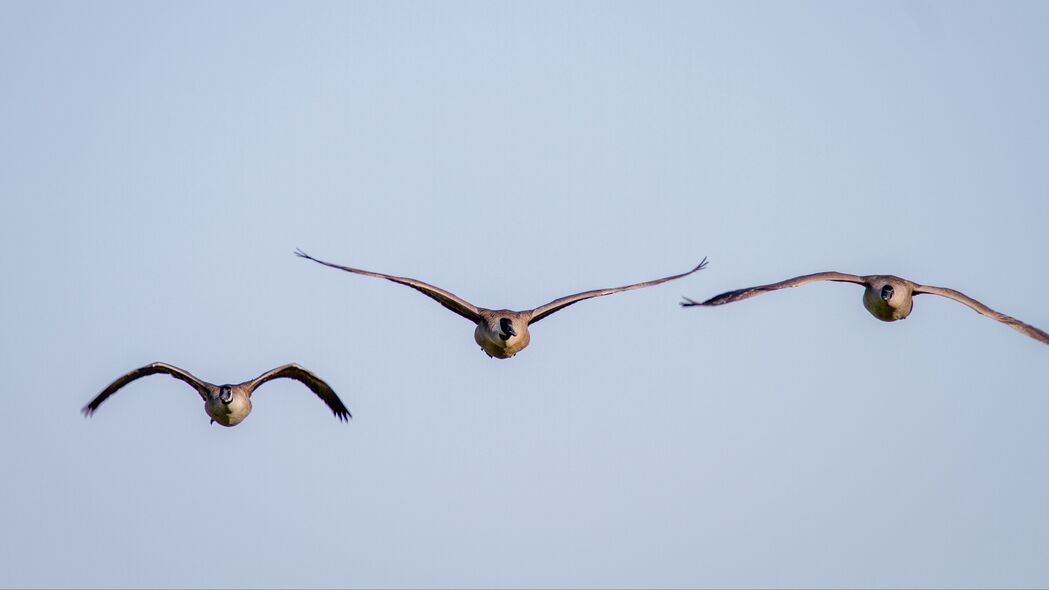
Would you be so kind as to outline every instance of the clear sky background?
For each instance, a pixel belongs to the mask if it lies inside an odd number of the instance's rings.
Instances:
[[[812,272],[890,273],[963,291],[1002,311],[1048,330],[1049,3],[890,2],[806,3],[525,3],[5,2],[0,5],[0,305],[4,411],[0,415],[0,586],[381,586],[1046,586],[1049,582],[1049,348],[950,300],[923,295],[906,322],[880,323],[863,310],[860,287],[834,283],[810,285],[715,309],[681,309],[677,301]],[[322,259],[426,280],[485,307],[530,308],[565,294],[681,273],[709,255],[709,269],[674,283],[580,303],[534,326],[531,346],[509,361],[490,360],[475,346],[471,325],[408,287],[332,270],[292,256],[297,246]],[[302,385],[282,379],[258,390],[253,415],[233,430],[210,424],[193,390],[164,375],[133,382],[86,421],[78,410],[117,375],[155,360],[171,362],[215,383],[238,382],[294,360],[328,380],[355,415],[343,425]]]

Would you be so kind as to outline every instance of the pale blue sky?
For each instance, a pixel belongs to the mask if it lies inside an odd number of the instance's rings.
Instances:
[[[1006,313],[1047,329],[1045,254],[1049,251],[1049,3],[699,3],[519,3],[7,2],[0,4],[0,255],[4,413],[0,413],[0,586],[354,586],[1017,586],[1049,586],[1049,398],[1046,347],[945,298],[920,297],[909,320],[886,325],[868,315],[853,284],[815,284],[716,309],[680,309],[677,301],[810,272],[891,273],[963,291]],[[320,267],[291,255],[297,246],[322,259],[430,281],[485,307],[529,308],[568,293],[682,272],[709,255],[709,269],[675,283],[580,303],[534,326],[531,346],[510,361],[489,360],[472,341],[472,326],[409,288]],[[237,382],[293,360],[327,378],[355,415],[344,425],[298,383],[275,381],[256,392],[254,414],[233,430],[211,425],[188,387],[163,375],[132,383],[86,421],[78,410],[114,377],[154,360],[168,361],[213,382]]]

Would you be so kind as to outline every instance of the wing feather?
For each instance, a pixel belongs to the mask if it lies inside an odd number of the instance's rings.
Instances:
[[[292,363],[273,369],[242,385],[247,386],[250,395],[262,384],[273,379],[284,378],[294,379],[304,384],[328,406],[339,420],[346,421],[353,416],[330,386],[322,379],[298,364]]]
[[[831,271],[799,276],[775,283],[730,291],[720,294],[705,301],[700,302],[687,298],[680,304],[684,307],[697,306],[715,306],[742,300],[767,292],[793,287],[816,281],[827,281],[850,282],[860,284],[866,284],[865,280],[859,276]]]
[[[303,258],[334,268],[362,275],[385,279],[396,283],[408,286],[435,300],[449,310],[475,323],[481,319],[480,309],[472,304],[449,292],[419,280],[406,277],[401,277],[363,270],[327,262],[315,258],[298,249],[295,254]]]
[[[91,416],[105,400],[125,385],[139,378],[159,373],[166,373],[192,386],[204,400],[207,395],[207,384],[189,373],[177,367],[161,362],[154,362],[149,365],[133,370],[120,377],[109,385],[85,406],[81,409],[85,416]]]
[[[914,294],[935,294],[951,299],[966,305],[981,314],[1006,324],[1012,328],[1045,344],[1049,344],[1049,334],[1035,327],[1020,321],[1012,317],[994,310],[974,299],[958,291],[952,289],[925,285],[915,285]]]
[[[534,323],[570,305],[588,299],[630,290],[653,286],[673,280],[682,278],[705,268],[708,260],[704,257],[702,261],[694,268],[684,273],[619,287],[587,291],[559,298],[532,310],[532,316],[528,324]]]

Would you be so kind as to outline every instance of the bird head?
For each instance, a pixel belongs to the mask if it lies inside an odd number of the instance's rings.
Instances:
[[[505,341],[518,334],[512,325],[512,321],[510,318],[504,317],[499,320],[500,333],[499,334],[500,338]]]

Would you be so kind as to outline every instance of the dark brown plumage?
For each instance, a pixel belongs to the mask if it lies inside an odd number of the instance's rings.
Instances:
[[[620,287],[587,291],[559,298],[533,309],[521,311],[487,309],[476,306],[449,292],[419,280],[373,272],[327,262],[312,257],[298,249],[295,254],[303,258],[334,268],[353,273],[384,279],[410,287],[435,300],[446,308],[476,324],[475,340],[489,356],[497,358],[509,358],[527,346],[530,340],[528,326],[568,306],[587,299],[656,285],[687,276],[704,268],[707,263],[705,258],[693,269],[684,273]]]
[[[798,286],[817,281],[851,282],[865,286],[863,303],[872,315],[884,321],[893,321],[906,318],[913,309],[913,295],[928,294],[940,295],[964,304],[981,314],[1003,323],[1020,332],[1045,344],[1049,344],[1049,334],[1037,328],[994,310],[974,299],[956,290],[919,284],[893,275],[874,275],[860,276],[836,272],[824,272],[799,276],[776,283],[729,291],[700,302],[687,298],[680,304],[684,307],[697,306],[716,306],[743,300],[771,291]]]
[[[346,406],[326,382],[299,365],[294,363],[281,366],[266,372],[254,379],[235,385],[217,385],[206,382],[175,366],[161,362],[155,362],[124,374],[110,384],[81,410],[87,416],[91,416],[105,400],[127,384],[139,378],[159,373],[167,374],[188,384],[194,389],[205,403],[205,410],[214,421],[226,426],[234,426],[243,420],[251,411],[250,399],[255,389],[270,380],[281,378],[289,378],[303,383],[327,405],[338,419],[345,421],[352,417]]]

